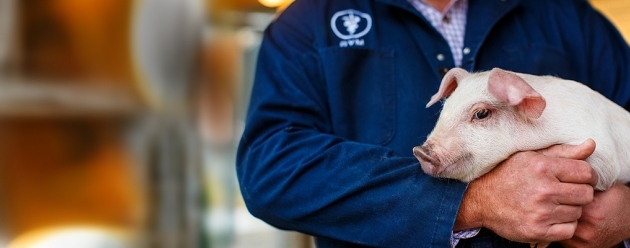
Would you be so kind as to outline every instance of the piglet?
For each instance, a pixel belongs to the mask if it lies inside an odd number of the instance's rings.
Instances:
[[[600,176],[595,189],[605,190],[617,181],[630,182],[630,113],[621,107],[581,83],[549,76],[537,76],[511,72],[496,68],[490,71],[475,73],[471,73],[459,68],[454,68],[445,75],[437,92],[426,106],[428,107],[447,97],[436,125],[424,144],[413,148],[413,152],[419,161],[425,173],[436,177],[457,179],[465,182],[469,182],[483,175],[514,153],[520,151],[541,149],[556,144],[579,144],[591,137],[596,143],[595,152],[586,160]]]

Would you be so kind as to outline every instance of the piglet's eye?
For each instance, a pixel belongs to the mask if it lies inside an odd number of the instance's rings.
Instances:
[[[476,111],[474,115],[474,119],[479,120],[481,120],[487,117],[489,117],[488,116],[490,112],[488,109],[481,109],[477,111]]]

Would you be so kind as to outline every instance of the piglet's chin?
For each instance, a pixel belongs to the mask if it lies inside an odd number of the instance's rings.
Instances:
[[[458,177],[456,172],[459,166],[459,163],[454,163],[442,166],[436,166],[432,164],[428,163],[422,163],[421,161],[421,166],[424,172],[429,175],[436,177],[443,178],[447,178],[460,180],[464,181],[462,178]]]
[[[420,162],[421,166],[421,167],[426,174],[436,177],[438,176],[440,171],[440,167],[433,164],[429,162]]]

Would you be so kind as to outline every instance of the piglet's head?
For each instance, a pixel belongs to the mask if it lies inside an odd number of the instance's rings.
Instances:
[[[437,92],[426,106],[429,107],[444,98],[448,98],[445,102],[436,126],[423,145],[414,147],[413,152],[419,161],[425,173],[438,177],[451,178],[468,182],[488,172],[499,163],[521,148],[524,144],[518,144],[527,141],[521,138],[536,132],[536,121],[542,115],[546,105],[545,99],[521,77],[515,73],[496,68],[488,72],[476,73],[471,74],[460,68],[454,68],[445,75]]]

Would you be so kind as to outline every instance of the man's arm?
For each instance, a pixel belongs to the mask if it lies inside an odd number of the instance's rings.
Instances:
[[[314,34],[309,28],[317,24],[319,10],[309,5],[316,1],[296,1],[266,30],[259,56],[246,127],[239,146],[237,158],[237,173],[242,194],[248,208],[253,215],[279,228],[295,230],[320,237],[325,237],[368,246],[389,247],[414,247],[421,243],[438,247],[447,247],[450,242],[450,234],[460,200],[466,187],[464,183],[433,178],[423,173],[416,159],[411,156],[411,146],[408,157],[404,157],[385,147],[348,140],[333,134],[329,110],[340,106],[327,106],[326,83],[322,78],[320,59],[313,46]],[[334,123],[334,125],[345,125],[348,123]]]
[[[577,225],[577,220],[581,214],[583,205],[590,203],[593,198],[593,186],[597,181],[597,175],[587,163],[581,160],[589,156],[595,150],[595,144],[591,139],[581,145],[577,146],[560,145],[536,152],[521,152],[514,155],[487,174],[470,183],[463,199],[454,230],[484,227],[490,229],[499,235],[510,240],[526,243],[547,243],[567,239],[572,237]]]

